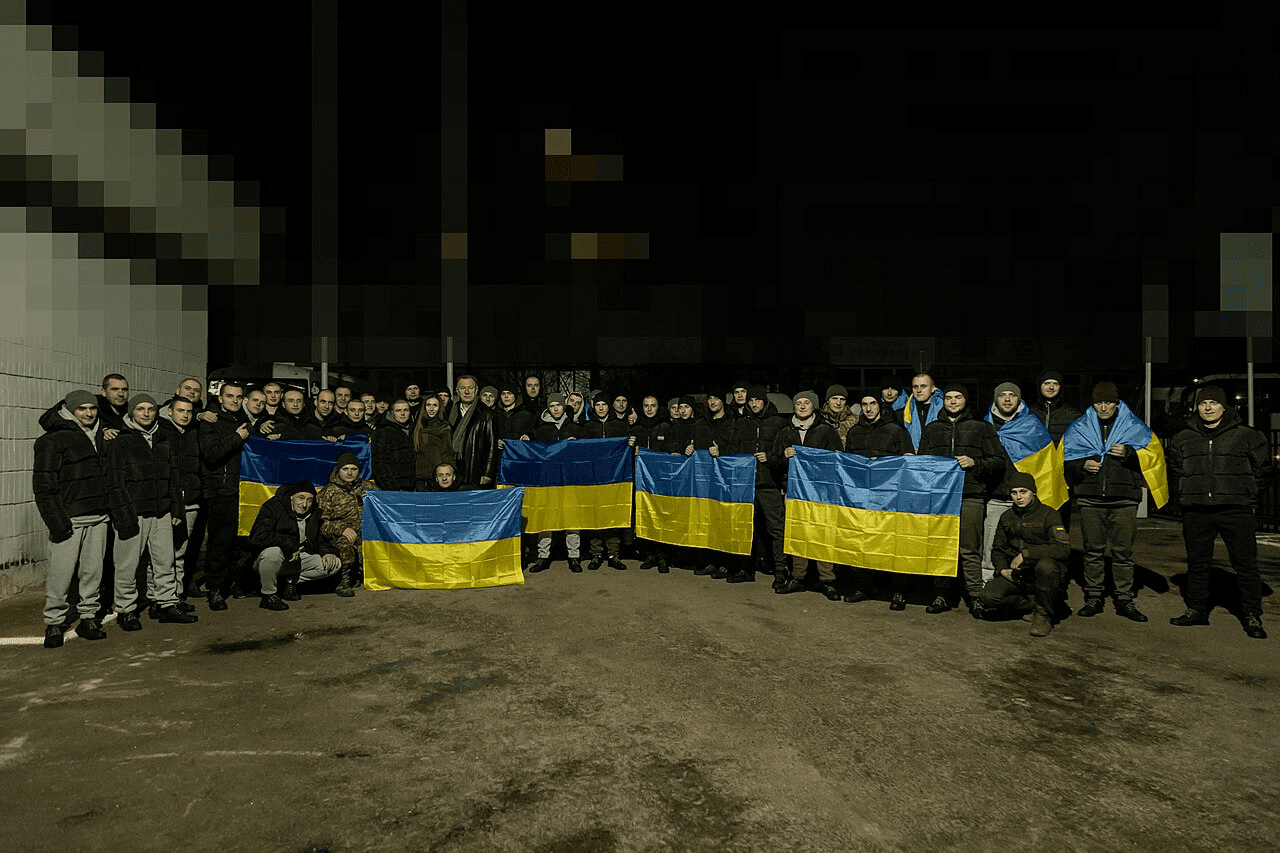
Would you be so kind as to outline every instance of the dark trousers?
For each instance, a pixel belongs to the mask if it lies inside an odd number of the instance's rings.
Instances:
[[[1103,507],[1084,505],[1078,507],[1083,543],[1083,569],[1086,599],[1100,599],[1104,597],[1105,572],[1105,549],[1110,544],[1112,560],[1113,597],[1117,604],[1133,601],[1134,576],[1133,545],[1136,540],[1137,504],[1128,504],[1116,507]]]
[[[755,511],[754,527],[756,532],[756,541],[753,545],[753,556],[769,554],[775,570],[785,567],[784,540],[785,506],[782,494],[776,487],[756,488],[754,501]],[[769,551],[765,550],[764,541],[767,534],[769,541]]]
[[[1024,565],[1013,572],[1018,581],[1011,581],[998,574],[983,588],[980,597],[987,609],[1022,611],[1033,605],[1047,616],[1052,616],[1059,600],[1066,573],[1066,565],[1050,558],[1041,558],[1032,568]]]
[[[1256,525],[1253,509],[1246,507],[1183,507],[1183,534],[1188,564],[1186,606],[1206,614],[1210,609],[1209,589],[1214,547],[1217,536],[1221,535],[1228,552],[1230,563],[1235,571],[1242,612],[1246,615],[1262,616],[1261,585],[1257,559]]]
[[[958,577],[963,580],[965,592],[972,598],[977,596],[983,590],[983,584],[981,560],[984,530],[985,501],[982,497],[963,498],[961,506],[959,537],[959,568]],[[940,577],[935,578],[935,596],[951,596],[957,584],[957,576]]]
[[[235,566],[237,554],[237,530],[239,522],[239,495],[213,497],[209,499],[208,541],[205,570],[205,586],[207,591],[225,593],[229,578]]]

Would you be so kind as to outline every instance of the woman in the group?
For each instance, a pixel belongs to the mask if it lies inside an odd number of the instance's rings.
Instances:
[[[454,463],[454,455],[452,444],[451,427],[441,416],[441,403],[436,397],[425,397],[422,402],[421,413],[415,424],[413,431],[413,446],[416,452],[415,479],[415,491],[430,491],[435,478],[436,467],[445,462]]]

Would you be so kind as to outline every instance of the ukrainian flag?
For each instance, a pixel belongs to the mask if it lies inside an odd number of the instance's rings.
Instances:
[[[371,448],[367,440],[355,439],[333,442],[321,440],[275,441],[252,435],[242,446],[240,465],[238,536],[248,536],[261,506],[274,494],[280,485],[306,480],[319,488],[328,483],[337,460],[343,453],[353,453],[358,457],[362,479],[372,479]]]
[[[383,590],[391,588],[440,589],[477,588],[524,583],[520,550],[520,526],[523,489],[517,488],[498,491],[488,490],[434,493],[376,491],[367,493],[363,503],[362,526],[362,552],[366,590]]]
[[[1055,445],[1046,426],[1020,401],[1013,418],[996,429],[998,438],[1018,471],[1032,475],[1036,482],[1038,500],[1054,509],[1060,508],[1068,500],[1068,489],[1065,479],[1060,448]],[[993,411],[989,410],[984,420],[994,425]],[[1008,496],[1001,495],[996,497],[1007,501]]]
[[[918,450],[922,432],[923,426],[936,420],[943,407],[943,395],[941,391],[935,388],[930,398],[930,404],[927,416],[922,424],[914,404],[914,397],[909,395],[902,409],[903,415],[903,424],[911,438],[914,448]],[[902,399],[901,395],[898,399]]]
[[[735,554],[749,555],[752,541],[756,461],[754,455],[729,455],[712,457],[707,450],[698,450],[688,457],[641,448],[635,460],[636,535],[670,545],[697,547]]]
[[[894,456],[871,459],[858,455],[797,446],[789,463],[785,523],[785,550],[795,556],[909,574],[952,576],[956,571],[964,472],[953,458],[930,456]]]
[[[508,440],[504,443],[499,470],[499,486],[524,486],[524,512],[527,533],[564,530],[623,528],[630,527],[633,483],[632,449],[627,438],[581,439],[549,442]]]
[[[1156,507],[1162,507],[1168,502],[1169,492],[1163,447],[1156,435],[1124,402],[1119,401],[1114,423],[1106,440],[1102,438],[1100,421],[1095,409],[1089,407],[1082,416],[1071,423],[1064,434],[1062,445],[1062,453],[1064,461],[1107,455],[1111,444],[1134,446],[1140,467]]]

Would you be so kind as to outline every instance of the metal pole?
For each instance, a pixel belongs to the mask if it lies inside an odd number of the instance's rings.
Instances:
[[[446,336],[446,384],[448,389],[452,392],[454,388],[454,378],[453,345],[454,341],[453,336]]]
[[[1145,338],[1145,350],[1144,357],[1145,361],[1144,394],[1144,419],[1148,426],[1151,422],[1152,390],[1152,337],[1149,336]]]
[[[328,389],[328,336],[321,336],[320,341],[320,387],[322,391]]]
[[[1246,335],[1247,382],[1248,414],[1248,422],[1250,427],[1254,426],[1255,417],[1254,396],[1254,366],[1252,340],[1251,336]]]

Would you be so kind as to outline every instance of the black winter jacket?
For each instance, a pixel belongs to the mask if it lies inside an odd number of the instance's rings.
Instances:
[[[214,422],[199,422],[198,435],[201,463],[202,491],[206,499],[239,495],[240,453],[244,441],[237,432],[239,426],[247,424],[242,412],[229,412],[221,408],[217,411],[218,419]]]
[[[566,409],[566,414],[563,425],[558,426],[551,418],[549,411],[543,411],[541,418],[541,422],[534,431],[533,440],[540,441],[557,441],[580,437],[582,425],[574,422]]]
[[[495,414],[492,410],[477,401],[472,404],[474,409],[463,433],[460,452],[456,454],[455,462],[459,479],[466,485],[479,485],[481,477],[487,477],[496,482],[500,455]],[[461,414],[458,423],[452,427],[455,436],[460,428]]]
[[[184,517],[185,508],[182,495],[179,469],[165,432],[158,426],[150,445],[141,432],[126,424],[116,438],[104,443],[104,458],[109,468],[116,472],[138,517],[155,519],[170,515],[174,518]]]
[[[102,437],[103,426],[100,421],[95,440],[91,440],[78,425],[59,416],[56,410],[64,404],[59,402],[41,417],[42,425],[47,421],[46,432],[35,441],[32,481],[32,489],[38,511],[49,532],[50,542],[64,542],[73,535],[72,517],[107,514],[121,538],[130,538],[138,532],[137,516],[118,478],[110,473],[103,457],[105,442]]]
[[[184,506],[199,504],[202,498],[199,440],[197,422],[193,420],[189,426],[181,430],[170,421],[160,418],[160,428],[169,444],[171,461],[178,469],[180,492]]]
[[[336,438],[340,441],[352,435],[371,435],[372,431],[363,420],[357,423],[353,423],[350,418],[344,415],[340,418],[334,420],[324,432],[324,436]]]
[[[411,436],[411,423],[402,426],[392,421],[375,431],[371,440],[372,450],[372,468],[373,478],[380,490],[403,491],[414,491],[417,456],[414,449]]]
[[[966,405],[954,418],[943,408],[936,420],[923,427],[918,454],[953,457],[968,456],[974,460],[974,465],[965,470],[963,498],[988,498],[995,483],[1003,474],[1008,458],[991,424],[973,417]]]
[[[291,497],[297,491],[296,484],[286,484],[262,505],[251,529],[248,543],[257,553],[269,547],[279,547],[287,560],[297,551],[318,555],[338,553],[331,543],[320,535],[321,515],[319,508],[314,504],[305,519],[305,541],[299,541],[298,518],[291,508]]]
[[[1066,461],[1064,468],[1064,475],[1068,485],[1074,487],[1074,496],[1083,503],[1141,502],[1144,480],[1136,453],[1132,447],[1126,445],[1123,460],[1108,453],[1100,457],[1091,457]],[[1102,468],[1093,474],[1083,468],[1087,458],[1102,462]],[[1114,417],[1108,421],[1100,421],[1104,442],[1108,443],[1107,438],[1115,421]]]
[[[1047,427],[1054,442],[1061,442],[1066,429],[1072,422],[1080,417],[1082,413],[1069,405],[1061,401],[1061,392],[1054,402],[1047,401],[1041,396],[1035,403],[1029,404],[1030,411]]]
[[[538,423],[536,414],[528,410],[518,401],[515,407],[509,411],[499,406],[494,411],[498,438],[502,440],[518,440],[522,436],[528,436],[531,440]]]
[[[673,441],[672,436],[672,426],[668,418],[661,414],[651,418],[641,414],[635,424],[631,425],[630,434],[636,437],[636,446],[665,452],[672,452]]]
[[[771,463],[774,467],[775,478],[781,489],[786,487],[789,460],[785,454],[786,449],[796,445],[832,451],[843,451],[843,443],[837,430],[815,412],[811,426],[806,431],[802,441],[800,430],[794,425],[792,418],[785,418],[783,427],[775,437],[774,448],[770,455]]]
[[[669,442],[669,452],[682,455],[691,443],[696,443],[695,439],[699,430],[699,424],[704,423],[695,416],[688,419],[675,420],[671,424],[671,436]]]
[[[1010,568],[1009,563],[1021,552],[1024,562],[1022,568],[1032,568],[1037,561],[1046,557],[1065,564],[1070,552],[1070,543],[1059,513],[1033,497],[1031,505],[1023,509],[1013,506],[1001,516],[995,536],[991,558],[994,567],[997,572]]]
[[[286,410],[282,406],[272,420],[274,424],[274,434],[279,435],[281,440],[313,440],[321,437],[317,434],[309,435],[307,429],[307,423],[311,414],[305,410],[299,415],[295,416]]]
[[[1247,506],[1254,505],[1273,474],[1267,439],[1258,431],[1244,424],[1236,409],[1228,408],[1216,428],[1211,429],[1196,415],[1189,418],[1187,427],[1175,434],[1168,447],[1167,463],[1174,479],[1173,490],[1181,507]]]
[[[874,422],[869,421],[864,415],[860,415],[857,422],[851,427],[845,437],[845,451],[871,458],[877,458],[883,456],[900,456],[914,453],[910,435],[903,426],[887,414],[882,412],[881,416]]]
[[[706,418],[699,419],[695,427],[694,441],[695,449],[711,449],[712,443],[716,445],[720,454],[728,455],[731,451],[732,434],[735,420],[727,412],[719,419],[711,418],[709,412]]]
[[[629,437],[629,428],[625,420],[611,417],[605,420],[594,419],[582,424],[579,437],[587,439]]]
[[[732,435],[733,454],[753,454],[762,452],[766,454],[766,462],[757,462],[756,481],[756,488],[780,488],[771,471],[772,456],[776,437],[785,425],[785,421],[771,402],[766,402],[765,406],[758,415],[751,412],[749,406],[746,415],[735,420]]]

